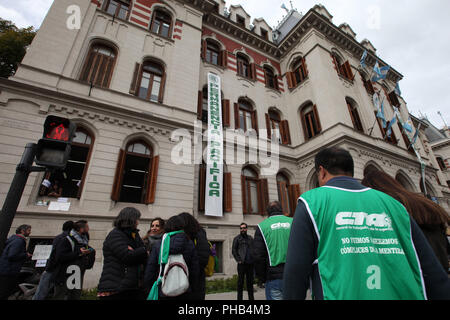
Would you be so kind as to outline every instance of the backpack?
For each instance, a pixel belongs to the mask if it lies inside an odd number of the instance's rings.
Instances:
[[[158,262],[160,269],[159,276],[153,285],[148,297],[147,300],[158,300],[159,296],[159,286],[161,283],[161,291],[165,296],[172,297],[178,296],[186,292],[189,287],[189,273],[188,268],[182,254],[174,255],[169,255],[170,245],[170,236],[180,233],[184,231],[174,231],[163,235]],[[165,264],[164,270],[161,266]]]
[[[212,251],[213,249],[213,247],[210,241],[208,241],[208,243],[210,247],[210,254],[208,258],[208,263],[205,268],[205,273],[206,277],[209,277],[213,275],[215,271],[215,264],[216,266],[215,256],[214,256]]]

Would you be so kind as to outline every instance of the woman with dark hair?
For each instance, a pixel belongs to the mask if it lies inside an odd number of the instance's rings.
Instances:
[[[143,271],[148,255],[148,253],[140,236],[137,228],[141,214],[138,210],[132,207],[128,207],[121,210],[113,224],[114,228],[107,236],[103,245],[103,252],[104,258],[103,269],[98,287],[98,297],[103,300],[122,300],[144,299],[143,282]]]
[[[178,215],[184,220],[184,231],[194,243],[197,254],[199,261],[199,265],[200,271],[199,275],[198,292],[194,293],[196,300],[204,300],[206,291],[205,277],[205,269],[208,263],[209,257],[211,252],[207,237],[206,231],[202,228],[196,219],[190,214],[186,212],[184,212]]]
[[[439,261],[447,272],[449,267],[447,253],[447,249],[446,228],[450,221],[450,218],[444,209],[442,209],[439,205],[428,199],[421,194],[414,193],[407,190],[396,180],[384,172],[375,170],[369,170],[365,175],[362,184],[373,189],[386,193],[404,205],[410,215],[417,223],[431,246]]]
[[[143,237],[143,241],[147,251],[151,252],[151,250],[154,244],[158,241],[160,241],[164,232],[165,221],[161,218],[157,217],[158,218],[154,218],[151,222],[150,230],[148,230],[147,234]]]
[[[197,298],[192,293],[198,292],[199,262],[193,241],[189,237],[185,231],[171,236],[170,243],[169,255],[182,254],[188,268],[189,274],[189,287],[188,291],[181,295],[173,298],[165,297],[159,289],[159,299],[170,299],[193,300]],[[149,257],[145,273],[144,283],[147,293],[149,293],[152,286],[159,276],[160,268],[158,262],[158,258],[160,254],[161,241],[158,241],[154,246]],[[172,216],[165,224],[165,233],[183,230],[185,225],[183,219],[179,216]],[[164,264],[161,269],[164,270]]]

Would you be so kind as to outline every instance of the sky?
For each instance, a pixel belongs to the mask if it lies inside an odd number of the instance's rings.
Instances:
[[[287,12],[280,7],[284,3],[289,10],[291,6],[304,14],[317,3],[322,3],[333,17],[333,23],[338,26],[344,22],[348,23],[356,34],[356,39],[359,43],[364,39],[370,40],[377,50],[377,55],[403,75],[400,85],[402,96],[407,103],[409,111],[416,116],[425,115],[437,127],[441,129],[444,125],[444,120],[450,127],[450,63],[448,57],[450,50],[449,34],[450,30],[450,20],[448,16],[450,9],[450,1],[444,0],[324,0],[318,1],[310,0],[226,0],[226,6],[241,4],[251,17],[251,22],[255,18],[263,18],[274,28]],[[53,0],[2,0],[0,4],[0,17],[12,21],[19,27],[33,26],[39,28]],[[443,119],[437,114],[438,110],[442,113]]]

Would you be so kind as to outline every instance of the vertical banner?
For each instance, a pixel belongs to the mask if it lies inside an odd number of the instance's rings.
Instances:
[[[221,81],[220,77],[212,73],[208,73],[208,136],[207,157],[206,161],[207,165],[206,177],[205,204],[205,215],[208,216],[223,217],[223,136],[221,96]]]

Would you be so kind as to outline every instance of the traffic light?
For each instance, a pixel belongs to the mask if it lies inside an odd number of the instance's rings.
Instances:
[[[55,116],[48,116],[45,121],[44,126],[43,138],[38,141],[36,153],[36,164],[51,168],[64,169],[65,167],[71,151],[71,145],[76,129],[76,125],[68,119]]]

